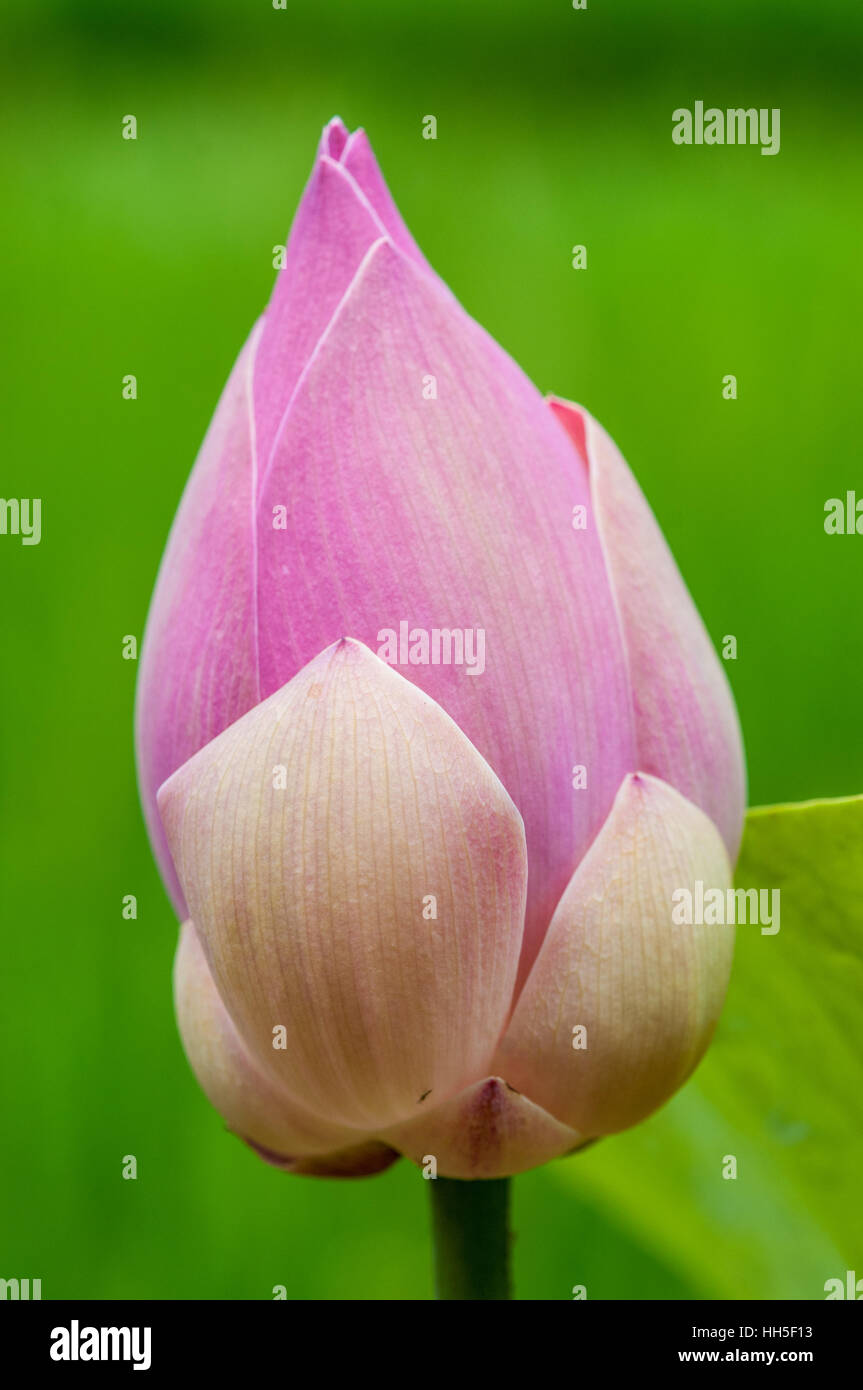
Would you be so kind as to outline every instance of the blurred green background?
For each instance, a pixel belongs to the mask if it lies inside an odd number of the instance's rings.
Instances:
[[[176,927],[145,840],[134,780],[130,726],[136,665],[120,658],[124,634],[141,634],[159,557],[184,483],[229,368],[273,284],[272,245],[283,242],[324,122],[335,113],[367,129],[405,219],[439,273],[542,388],[582,401],[617,438],[652,502],[715,641],[736,634],[739,660],[729,666],[747,741],[752,804],[863,791],[859,680],[863,658],[863,539],[824,535],[824,501],[863,484],[860,444],[863,174],[860,90],[863,12],[856,0],[607,0],[574,12],[568,0],[293,0],[280,12],[268,0],[4,1],[0,50],[3,496],[43,498],[43,542],[34,548],[2,536],[2,1078],[0,1082],[0,1277],[41,1277],[44,1297],[266,1298],[282,1283],[291,1298],[427,1298],[431,1293],[426,1191],[407,1163],[376,1179],[342,1184],[284,1178],[226,1134],[187,1070],[172,1016],[170,973]],[[813,1083],[827,1061],[807,1040],[806,989],[781,1034],[766,1023],[753,1045],[777,1048],[768,1101],[743,1120],[721,1098],[726,1057],[746,1082],[748,998],[736,978],[716,1046],[694,1082],[642,1129],[515,1181],[516,1277],[520,1297],[566,1299],[582,1283],[590,1298],[823,1297],[823,1280],[863,1266],[859,1232],[824,1211],[804,1173],[813,1156],[834,1155],[818,1175],[822,1194],[845,1179],[841,1114],[828,1132],[800,1108],[792,1063]],[[782,152],[768,159],[755,148],[676,148],[670,138],[672,109],[705,104],[782,108]],[[719,1181],[720,1158],[740,1154],[740,1180]],[[588,270],[570,268],[572,244],[588,245]],[[119,138],[124,114],[137,115],[137,143]],[[121,919],[121,897],[138,895],[138,921]],[[138,401],[120,398],[125,373],[138,376]],[[438,141],[421,139],[423,115],[438,116]],[[123,1155],[137,1155],[138,1181],[121,1179]],[[725,374],[738,376],[738,400],[722,400]]]

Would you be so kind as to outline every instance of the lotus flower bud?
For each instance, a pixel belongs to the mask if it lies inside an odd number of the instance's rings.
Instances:
[[[236,363],[191,476],[161,566],[144,640],[137,704],[139,782],[154,849],[183,925],[174,978],[183,1044],[203,1087],[230,1126],[268,1160],[297,1173],[358,1174],[378,1171],[401,1153],[450,1177],[496,1177],[518,1172],[639,1121],[680,1087],[704,1051],[721,1009],[733,951],[730,929],[675,924],[672,894],[698,882],[725,889],[741,836],[745,789],[740,729],[723,671],[650,509],[616,446],[583,408],[541,396],[511,359],[468,317],[421,256],[386,189],[363,131],[327,126],[271,301]]]

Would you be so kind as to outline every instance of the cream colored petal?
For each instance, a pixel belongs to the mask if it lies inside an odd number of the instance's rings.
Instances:
[[[642,773],[625,778],[607,821],[564,893],[493,1065],[515,1087],[586,1137],[616,1132],[639,1121],[672,1095],[688,1076],[707,1047],[723,1003],[733,953],[733,926],[676,924],[672,914],[682,917],[686,899],[674,894],[689,891],[695,916],[699,881],[704,891],[729,888],[732,874],[720,833],[701,811],[665,783]]]
[[[303,1106],[335,1123],[376,1130],[408,1117],[422,1092],[449,1095],[484,1074],[509,1012],[521,941],[526,883],[526,855],[521,817],[490,768],[441,707],[360,644],[345,639],[323,652],[282,689],[238,721],[181,768],[160,790],[159,805],[174,860],[221,995],[257,1062]]]
[[[258,1149],[270,1160],[287,1166],[304,1157],[329,1155],[366,1141],[364,1134],[317,1119],[307,1113],[291,1099],[280,1084],[260,1068],[246,1048],[218,992],[193,923],[187,922],[181,930],[174,966],[174,993],[179,1029],[190,1065],[207,1097],[223,1117],[229,1129]]]

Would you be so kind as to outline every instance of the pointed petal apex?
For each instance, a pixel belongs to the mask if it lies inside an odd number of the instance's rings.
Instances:
[[[343,151],[349,137],[349,131],[339,116],[334,116],[323,129],[318,150],[319,157],[327,156],[337,161],[341,159]]]
[[[570,1152],[581,1143],[580,1136],[524,1096],[517,1093],[499,1077],[487,1077],[444,1103],[387,1132],[386,1140],[421,1168],[434,1157],[438,1176],[463,1179],[490,1179],[515,1175]],[[431,1096],[423,1103],[428,1107]]]

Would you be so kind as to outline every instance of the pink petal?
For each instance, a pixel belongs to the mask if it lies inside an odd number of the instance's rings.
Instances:
[[[405,665],[400,670],[446,709],[494,769],[524,816],[530,864],[525,972],[573,870],[608,813],[621,777],[635,765],[630,693],[618,623],[595,526],[573,530],[573,507],[590,504],[587,480],[567,440],[536,390],[507,355],[386,240],[370,251],[296,392],[259,505],[259,622],[262,692],[271,693],[342,632],[350,632],[378,651],[383,629],[483,629],[486,635],[486,671],[471,677],[461,665]],[[575,764],[587,766],[587,789],[572,788]],[[437,377],[437,399],[422,398],[425,374]],[[278,506],[286,508],[285,529],[273,527]]]
[[[174,967],[174,993],[179,1026],[188,1059],[203,1090],[233,1132],[250,1144],[264,1159],[288,1171],[357,1176],[388,1166],[398,1155],[379,1142],[370,1141],[355,1130],[330,1124],[305,1112],[273,1077],[262,1070],[244,1044],[218,992],[193,923],[187,922],[181,932]]]
[[[635,706],[638,767],[670,783],[702,809],[721,828],[732,861],[737,857],[746,805],[745,769],[739,721],[724,669],[649,506],[617,447],[598,423],[581,407],[552,399],[551,408],[569,434],[589,478],[595,511],[624,632]]]
[[[483,1074],[508,1015],[521,941],[526,867],[521,817],[490,769],[442,709],[358,643],[345,639],[319,655],[295,679],[232,726],[180,769],[159,791],[159,807],[179,873],[219,991],[257,1064],[279,1081],[298,1104],[331,1122],[371,1130],[402,1120],[429,1088],[443,1098]],[[274,1028],[284,1027],[285,1049],[274,1049]]]
[[[464,1179],[491,1179],[517,1174],[558,1157],[581,1145],[581,1137],[524,1096],[518,1094],[498,1077],[487,1077],[435,1108],[430,1095],[424,1103],[428,1112],[386,1132],[385,1139],[420,1167],[432,1156],[437,1160],[437,1176]]]
[[[349,131],[339,117],[333,117],[323,130],[318,151],[319,156],[328,156],[337,161],[341,159],[344,149],[349,137]]]
[[[731,870],[721,836],[706,816],[671,787],[649,776],[634,774],[624,780],[607,822],[564,894],[495,1060],[493,1069],[551,1114],[586,1137],[612,1133],[637,1123],[672,1095],[691,1072],[707,1047],[721,1009],[731,965],[734,927],[674,924],[675,890],[697,891],[695,882],[724,891],[731,885]],[[574,1048],[574,1028],[585,1027],[587,1048]]]
[[[255,368],[254,389],[256,443],[259,462],[258,487],[267,476],[272,447],[296,386],[330,320],[370,246],[385,233],[383,225],[349,173],[329,155],[322,155],[317,161],[293,221],[284,268],[279,271],[267,311]]]
[[[372,206],[393,243],[411,260],[420,267],[430,270],[427,261],[405,224],[381,173],[365,131],[359,128],[349,136],[341,154],[341,164],[350,173]]]
[[[150,836],[164,878],[181,920],[187,915],[156,808],[156,792],[162,781],[203,745],[253,705],[259,698],[254,634],[253,465],[250,437],[250,376],[260,329],[259,323],[248,340],[228,380],[181,501],[162,560],[143,641],[136,700],[136,737],[141,795]]]

